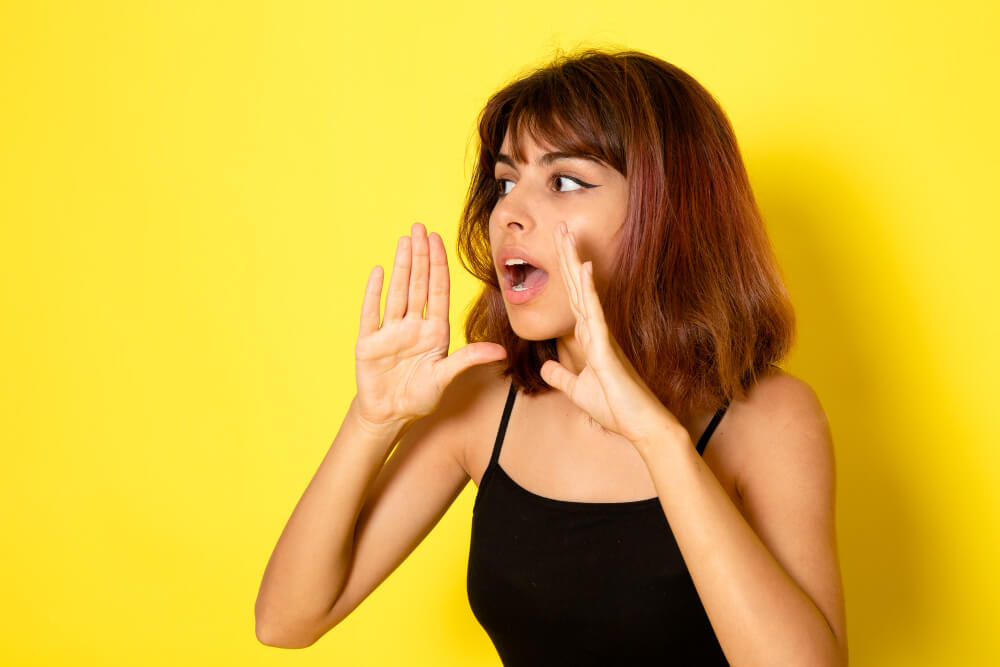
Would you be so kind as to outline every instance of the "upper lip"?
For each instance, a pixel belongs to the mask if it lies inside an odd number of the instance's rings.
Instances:
[[[513,258],[520,258],[527,262],[536,268],[547,271],[537,258],[521,247],[513,245],[502,246],[496,256],[496,260],[501,271],[508,275],[510,270],[505,264],[506,260]]]

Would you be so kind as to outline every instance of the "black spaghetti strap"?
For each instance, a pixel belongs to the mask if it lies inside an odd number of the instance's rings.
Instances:
[[[490,460],[480,480],[473,507],[473,514],[475,514],[479,506],[481,499],[484,495],[496,468],[499,467],[498,460],[516,394],[516,386],[512,380],[511,383]]]
[[[699,439],[696,448],[700,456],[703,455],[704,451],[707,446],[708,441],[726,411],[729,404],[729,399],[727,398],[720,409],[716,411],[712,419]]]
[[[498,460],[516,394],[516,385],[512,380],[511,382],[506,402],[498,430],[490,462],[490,466],[497,465]]]

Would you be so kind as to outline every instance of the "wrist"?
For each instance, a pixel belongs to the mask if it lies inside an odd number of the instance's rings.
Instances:
[[[650,423],[648,427],[641,430],[642,435],[633,440],[633,444],[644,460],[651,454],[665,450],[672,451],[682,451],[686,448],[693,449],[694,445],[689,433],[682,425],[673,420],[658,419]]]
[[[394,441],[405,429],[408,426],[409,422],[405,420],[391,420],[384,422],[378,422],[370,420],[361,415],[357,403],[357,397],[355,396],[350,405],[348,411],[348,416],[354,423],[357,428],[372,438],[379,440],[389,440]]]

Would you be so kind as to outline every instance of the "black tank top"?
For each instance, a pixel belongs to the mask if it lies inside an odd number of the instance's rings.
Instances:
[[[474,503],[466,589],[472,611],[493,642],[505,667],[612,665],[728,665],[670,529],[658,497],[624,502],[564,501],[537,495],[518,485],[499,465],[498,459],[516,393],[512,381],[489,464],[481,480]],[[725,411],[726,405],[718,410],[696,445],[700,455]]]

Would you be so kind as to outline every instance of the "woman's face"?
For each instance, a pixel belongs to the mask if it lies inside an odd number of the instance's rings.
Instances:
[[[493,259],[512,328],[519,337],[529,340],[543,340],[560,337],[572,332],[576,321],[560,269],[557,246],[558,226],[562,221],[575,236],[580,262],[593,261],[595,283],[600,295],[613,278],[608,271],[619,244],[619,234],[625,219],[628,194],[626,177],[614,169],[587,158],[552,155],[553,148],[536,143],[526,131],[522,136],[527,164],[515,163],[508,131],[504,138],[495,170],[499,199],[490,215],[489,230]],[[511,272],[504,264],[508,256],[521,257],[544,271],[525,277]],[[512,291],[512,282],[521,278],[528,289]]]

